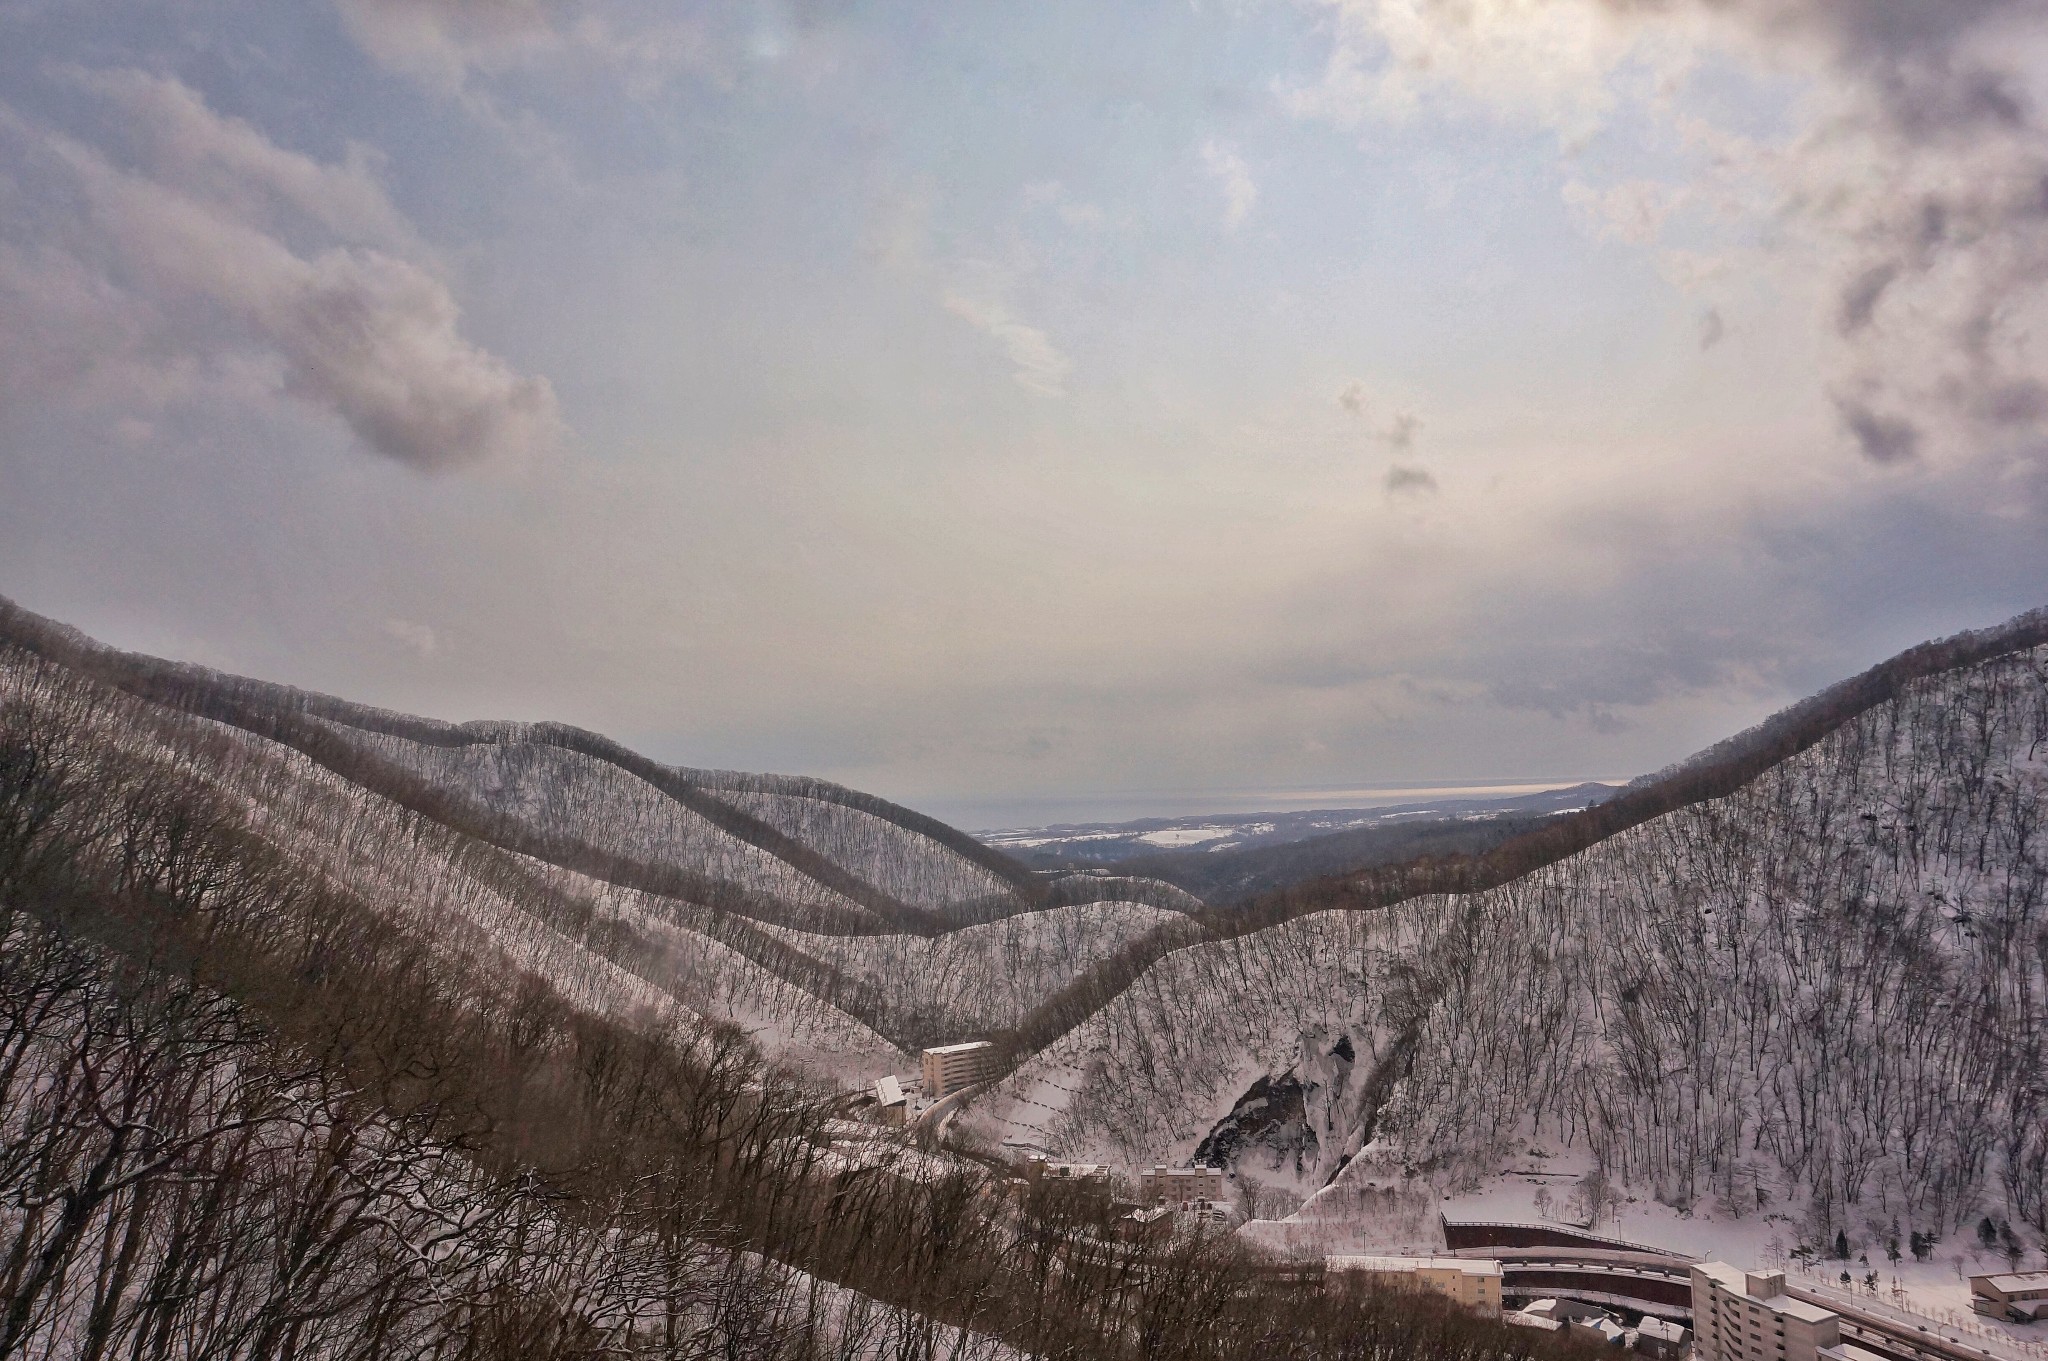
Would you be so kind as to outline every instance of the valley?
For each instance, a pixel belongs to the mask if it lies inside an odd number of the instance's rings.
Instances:
[[[693,1249],[748,1268],[746,1290],[787,1300],[802,1281],[828,1280],[881,1326],[955,1328],[954,1356],[1040,1334],[1011,1305],[983,1314],[902,1289],[902,1270],[874,1257],[879,1225],[907,1209],[880,1192],[840,1246],[790,1238],[811,1202],[880,1175],[920,1196],[960,1194],[993,1270],[1061,1177],[1127,1189],[1158,1167],[1221,1168],[1221,1191],[1195,1206],[1232,1250],[1265,1262],[1447,1252],[1445,1220],[1575,1223],[1581,1230],[1697,1255],[1804,1261],[1836,1242],[1874,1262],[1892,1239],[1936,1246],[1906,1272],[1897,1305],[1957,1315],[1976,1270],[2048,1254],[2048,616],[1907,653],[1769,723],[1621,791],[1563,790],[1512,806],[1452,810],[1424,826],[1487,828],[1486,835],[1407,860],[1367,857],[1238,898],[1196,895],[1138,857],[1044,868],[874,796],[808,778],[662,766],[591,733],[545,724],[435,722],[115,651],[10,605],[0,610],[5,856],[0,889],[25,910],[9,955],[152,960],[182,986],[237,999],[270,1018],[249,1042],[277,1059],[314,1043],[324,1073],[391,1110],[473,1112],[426,1137],[483,1171],[665,1156],[604,1053],[638,1052],[679,1094],[730,1062],[740,1126],[690,1137],[725,1190]],[[943,1091],[920,1084],[920,1053],[976,1043],[977,1067]],[[21,1328],[59,1328],[68,1304],[53,1280]],[[1092,1247],[1058,1269],[1074,1279],[1107,1267]],[[266,1098],[297,1109],[298,1078],[279,1077]],[[697,1098],[672,1098],[669,1120],[702,1118]],[[1022,1222],[982,1198],[1021,1194]],[[495,1195],[467,1169],[443,1185]],[[891,1089],[910,1093],[899,1114],[877,1103]],[[1134,1191],[1103,1192],[1126,1219]]]

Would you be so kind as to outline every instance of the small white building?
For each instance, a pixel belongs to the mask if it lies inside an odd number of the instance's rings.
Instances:
[[[1682,1325],[1645,1314],[1636,1330],[1635,1349],[1645,1355],[1658,1358],[1662,1361],[1675,1361],[1682,1356],[1691,1336],[1690,1331]]]
[[[893,1075],[885,1075],[874,1084],[874,1092],[882,1122],[891,1125],[905,1125],[908,1106],[907,1097],[898,1078]]]

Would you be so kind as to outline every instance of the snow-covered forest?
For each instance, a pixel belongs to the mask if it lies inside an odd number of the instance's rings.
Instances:
[[[1016,1073],[980,1111],[989,1126],[1043,1132],[1055,1146],[1142,1161],[1186,1156],[1259,1077],[1286,1075],[1303,1086],[1302,1112],[1266,1130],[1244,1166],[1314,1191],[1353,1160],[1350,1182],[1408,1175],[1451,1187],[1498,1170],[1533,1139],[1589,1150],[1606,1177],[1682,1209],[1708,1201],[1724,1213],[1798,1209],[1814,1242],[1839,1225],[1891,1224],[1940,1235],[1988,1215],[2048,1238],[2048,648],[2035,647],[1920,680],[1724,797],[1680,808],[1484,892],[1421,897],[1380,910],[1323,912],[1169,953]]]
[[[307,736],[319,758],[258,728],[120,689],[44,650],[0,651],[0,1356],[47,1358],[721,1358],[725,1361],[976,1361],[1017,1356],[1563,1359],[1575,1350],[1436,1303],[1283,1271],[1228,1234],[1197,1229],[1162,1241],[1114,1235],[1109,1204],[1014,1190],[973,1150],[914,1151],[896,1135],[846,1121],[845,1079],[906,1057],[847,1009],[925,968],[1017,971],[1010,990],[967,987],[946,1002],[999,1020],[1060,976],[1062,956],[1101,957],[1173,909],[1069,902],[1047,892],[997,920],[936,935],[820,934],[814,948],[856,949],[844,973],[790,943],[800,932],[588,872],[477,835],[455,804],[380,792],[341,774],[346,758]]]
[[[2048,647],[1981,641],[1962,665],[1939,653],[1881,697],[1849,683],[1777,722],[1483,859],[1342,876],[1239,908],[1211,908],[1164,884],[1096,874],[1036,877],[919,814],[820,781],[663,767],[589,734],[539,724],[439,724],[112,652],[16,611],[0,678],[10,740],[87,791],[47,813],[76,869],[121,895],[208,915],[235,940],[270,939],[316,904],[405,949],[388,985],[474,999],[492,1016],[590,1017],[626,1027],[736,1025],[774,1062],[840,1091],[910,1067],[920,1045],[993,1037],[1010,1075],[966,1110],[961,1129],[990,1147],[1006,1137],[1130,1169],[1204,1153],[1333,1213],[1368,1200],[1363,1185],[1457,1190],[1496,1172],[1534,1142],[1578,1150],[1604,1182],[1684,1211],[1794,1214],[1810,1239],[1883,1225],[1935,1236],[1989,1216],[2036,1243],[2048,1236],[2048,941],[2042,821],[2048,802]]]
[[[440,724],[264,684],[116,653],[16,610],[5,622],[27,649],[0,656],[0,698],[95,760],[176,776],[163,802],[201,804],[281,857],[446,949],[476,949],[587,1008],[619,1016],[674,1002],[707,1019],[738,1022],[779,1058],[852,1084],[905,1066],[918,1046],[996,1033],[1093,962],[1199,901],[1167,885],[1102,875],[1032,876],[956,831],[881,800],[820,781],[663,767],[587,733],[534,724]]]

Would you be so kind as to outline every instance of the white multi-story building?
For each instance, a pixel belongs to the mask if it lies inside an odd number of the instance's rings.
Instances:
[[[921,1063],[923,1095],[927,1101],[935,1102],[968,1087],[987,1080],[992,1075],[995,1052],[992,1042],[980,1041],[928,1048],[922,1050]]]
[[[1838,1314],[1787,1294],[1783,1270],[1744,1271],[1719,1262],[1693,1265],[1691,1272],[1694,1318],[1694,1352],[1699,1361],[1822,1361],[1857,1361],[1842,1349]]]

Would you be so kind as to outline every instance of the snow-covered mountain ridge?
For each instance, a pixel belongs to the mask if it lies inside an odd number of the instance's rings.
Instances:
[[[1814,1225],[1899,1221],[1932,1233],[1987,1212],[2047,1233],[2042,834],[2048,616],[1913,650],[1658,778],[1480,854],[1340,874],[1232,907],[1208,907],[1169,886],[1096,873],[1042,880],[964,835],[874,798],[817,781],[663,767],[592,734],[545,724],[443,724],[118,653],[7,606],[0,613],[0,697],[76,746],[114,790],[135,771],[173,772],[190,807],[465,968],[529,981],[575,1012],[632,1017],[672,1006],[744,1026],[780,1059],[848,1084],[906,1066],[918,1045],[984,1036],[998,1040],[1007,1078],[967,1112],[962,1125],[1132,1167],[1206,1152],[1315,1199],[1304,1214],[1354,1217],[1481,1181],[1532,1147],[1572,1150],[1612,1183],[1677,1206],[1798,1214]]]
[[[1134,1165],[1188,1158],[1224,1122],[1258,1131],[1237,1142],[1237,1168],[1314,1196],[1302,1215],[1371,1228],[1500,1172],[1534,1147],[1584,1154],[1603,1183],[1685,1210],[1793,1214],[1800,1234],[1946,1233],[1989,1215],[2048,1239],[2048,657],[2033,616],[1955,668],[1929,667],[1717,796],[1680,804],[1495,884],[1469,865],[1470,891],[1403,895],[1395,885],[1366,910],[1313,910],[1212,940],[1177,939],[1028,1057],[973,1114],[987,1132]],[[1784,725],[1731,749],[1753,760],[1777,755]],[[1667,777],[1699,788],[1714,767],[1703,761]],[[1287,1119],[1250,1121],[1284,1090]]]
[[[994,1033],[1087,966],[1162,920],[1202,906],[1179,889],[1120,876],[1034,876],[966,836],[907,809],[819,780],[664,767],[593,734],[549,724],[440,723],[105,649],[63,627],[0,603],[0,699],[34,700],[78,725],[77,740],[91,763],[135,762],[179,772],[274,853],[316,872],[426,939],[464,939],[539,978],[578,1010],[625,1012],[678,1002],[706,1018],[740,1022],[778,1056],[847,1081],[901,1068],[919,1045]]]

